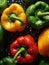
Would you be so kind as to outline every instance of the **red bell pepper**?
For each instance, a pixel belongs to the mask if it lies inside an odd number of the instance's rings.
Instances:
[[[10,46],[10,51],[13,56],[19,51],[21,47],[25,48],[25,52],[19,53],[19,54],[16,59],[18,62],[18,63],[22,63],[20,64],[25,63],[30,63],[34,62],[38,54],[38,48],[33,37],[31,35],[27,35],[25,36],[21,36],[16,39]]]

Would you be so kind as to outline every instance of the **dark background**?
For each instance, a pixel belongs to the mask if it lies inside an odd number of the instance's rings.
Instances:
[[[10,54],[9,47],[11,43],[18,37],[22,35],[26,35],[29,34],[33,36],[37,44],[37,41],[38,41],[38,37],[40,34],[45,28],[49,27],[49,26],[44,27],[41,29],[39,30],[33,29],[30,25],[27,25],[26,29],[23,32],[20,32],[20,33],[19,32],[11,33],[5,30],[4,39],[3,41],[4,46],[3,49],[0,51],[0,59],[2,59],[4,57],[8,56],[8,55],[11,56]],[[9,5],[14,2],[21,4],[25,10],[26,12],[26,9],[30,5],[30,3],[27,4],[23,2],[23,0],[14,0],[14,1],[11,0],[8,0],[8,5]],[[39,65],[39,62],[41,59],[46,59],[46,58],[44,58],[42,56],[38,55],[36,61],[35,62],[27,65]],[[49,4],[49,0],[36,0],[33,3],[37,2],[37,1],[43,1]],[[25,65],[24,63],[23,65]],[[20,64],[17,64],[20,65]],[[31,4],[32,4],[32,3]]]

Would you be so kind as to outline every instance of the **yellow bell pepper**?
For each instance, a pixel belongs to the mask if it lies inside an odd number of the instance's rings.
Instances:
[[[38,48],[40,55],[44,56],[48,56],[49,58],[49,28],[48,28],[44,30],[40,35],[38,39]]]
[[[1,17],[1,21],[3,28],[7,30],[8,31],[13,32],[17,31],[20,32],[24,30],[26,26],[27,20],[26,15],[22,6],[16,3],[11,4],[8,8],[7,8],[4,10]]]

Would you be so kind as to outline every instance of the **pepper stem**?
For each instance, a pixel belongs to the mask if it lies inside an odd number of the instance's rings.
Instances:
[[[49,12],[40,12],[40,10],[37,14],[37,16],[42,16],[49,15]]]
[[[25,23],[18,17],[16,13],[13,12],[9,14],[9,21],[10,19],[13,23],[15,20],[19,20],[23,25]]]
[[[18,55],[26,50],[24,47],[21,47],[19,51],[17,52],[13,58],[13,62],[17,57]]]

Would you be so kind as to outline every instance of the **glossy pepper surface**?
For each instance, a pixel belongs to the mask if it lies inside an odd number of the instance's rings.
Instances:
[[[7,0],[0,0],[0,13],[1,15],[3,11],[8,5]]]
[[[26,26],[26,15],[22,6],[16,3],[11,4],[8,8],[6,8],[3,12],[3,13],[1,17],[1,21],[2,25],[4,28],[5,29],[8,31],[13,32],[17,31],[20,32],[24,30]]]
[[[49,28],[47,28],[39,35],[38,42],[38,48],[40,55],[48,57],[47,56],[49,57]]]
[[[21,47],[19,51],[17,52],[13,58],[9,57],[11,56],[5,57],[1,60],[0,61],[0,65],[17,65],[17,61],[15,61],[15,60],[20,53],[26,50],[24,49],[26,48]]]
[[[30,63],[34,62],[38,54],[38,49],[36,43],[35,45],[35,40],[34,39],[31,35],[27,35],[25,36],[21,36],[16,39],[10,46],[10,51],[12,55],[15,55],[21,47],[24,47],[26,49],[25,52],[21,53],[17,58],[16,60],[19,61],[17,62],[22,64],[25,63]]]
[[[49,5],[44,2],[40,1],[36,2],[36,3],[29,6],[26,12],[28,19],[29,24],[36,29],[39,29],[49,24]]]

